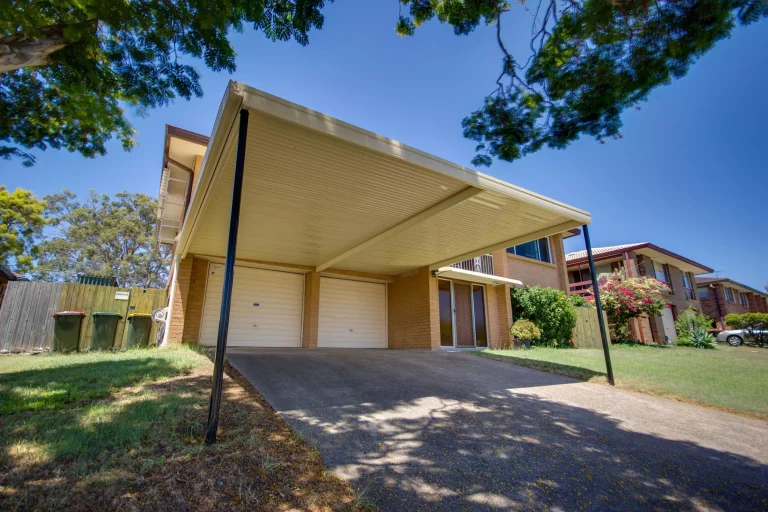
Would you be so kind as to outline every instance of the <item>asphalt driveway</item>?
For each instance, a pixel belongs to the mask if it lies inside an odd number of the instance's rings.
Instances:
[[[228,353],[230,364],[247,377],[291,426],[319,449],[328,467],[385,510],[662,510],[675,509],[752,510],[768,508],[768,423],[670,400],[583,382],[464,353],[373,350],[263,350],[246,353]]]

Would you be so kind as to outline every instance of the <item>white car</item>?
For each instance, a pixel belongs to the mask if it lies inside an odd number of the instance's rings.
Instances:
[[[717,336],[717,342],[726,342],[733,346],[738,346],[744,343],[745,340],[754,341],[752,335],[745,330],[740,329],[738,330],[729,330],[721,331]],[[768,331],[763,330],[755,332],[762,334],[763,339],[768,335]]]

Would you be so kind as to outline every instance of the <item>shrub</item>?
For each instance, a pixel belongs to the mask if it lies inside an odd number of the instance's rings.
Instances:
[[[576,312],[571,302],[565,292],[551,288],[545,288],[538,285],[524,289],[511,289],[513,313],[516,318],[530,320],[541,330],[541,337],[536,344],[548,346],[565,345],[571,340],[573,331],[576,324]]]
[[[693,326],[686,334],[678,337],[678,345],[687,346],[704,349],[715,349],[717,345],[715,337],[704,328],[698,325]]]
[[[667,285],[653,278],[645,276],[635,277],[630,277],[623,271],[617,271],[611,274],[601,274],[598,279],[601,302],[610,322],[614,341],[627,341],[631,337],[628,323],[630,319],[641,317],[650,317],[660,313],[667,304],[661,293],[670,291]],[[589,296],[588,299],[594,300],[594,296]]]
[[[695,329],[700,329],[707,331],[712,328],[713,324],[712,320],[708,317],[691,308],[689,308],[679,315],[675,322],[675,326],[678,337],[678,344],[686,344],[680,342],[680,339],[687,339]]]
[[[540,339],[541,335],[540,329],[532,322],[528,320],[522,319],[514,322],[510,329],[510,333],[516,340],[528,340],[532,341]]]
[[[589,308],[594,307],[594,304],[583,297],[583,296],[576,294],[570,296],[570,300],[573,306],[578,307],[585,307]]]

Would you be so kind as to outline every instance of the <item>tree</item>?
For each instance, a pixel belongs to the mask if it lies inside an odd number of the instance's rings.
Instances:
[[[112,197],[91,191],[88,199],[81,203],[72,192],[65,190],[58,194],[44,197],[48,203],[46,212],[56,233],[38,246],[40,254],[35,271],[37,275],[51,281],[72,280],[79,274],[106,276],[116,276],[119,286],[163,287],[168,276],[169,248],[159,244],[156,234],[156,201],[145,194],[121,192]]]
[[[307,45],[309,31],[322,28],[324,0],[133,0],[64,2],[56,0],[15,0],[0,13],[0,143],[0,157],[19,157],[29,166],[35,161],[28,148],[62,147],[89,157],[105,153],[105,142],[116,136],[127,150],[134,145],[133,133],[119,103],[144,109],[165,105],[177,96],[188,99],[202,94],[197,70],[181,60],[186,56],[201,58],[212,71],[235,70],[235,51],[226,36],[250,23],[272,40],[291,40]],[[533,20],[529,54],[514,54],[504,40],[507,17],[514,15],[508,0],[395,0],[408,11],[397,19],[396,32],[402,36],[412,36],[420,25],[434,18],[451,25],[457,35],[468,35],[481,23],[494,27],[502,64],[493,90],[481,107],[463,120],[464,136],[478,142],[474,165],[490,165],[493,158],[512,161],[546,146],[562,150],[585,133],[601,140],[620,136],[621,112],[645,100],[653,89],[685,75],[690,65],[740,24],[747,25],[768,16],[768,3],[764,0],[673,0],[643,1],[621,0],[540,0],[530,8],[524,3],[516,12]]]
[[[565,292],[552,288],[537,286],[525,288],[515,288],[511,290],[513,312],[517,319],[524,319],[533,322],[541,331],[540,338],[532,342],[545,346],[565,346],[572,338],[574,328],[576,324],[576,312],[573,305]]]
[[[534,11],[528,56],[514,56],[503,40],[502,21],[512,7],[507,0],[399,0],[409,7],[409,16],[401,16],[396,30],[401,36],[413,35],[417,26],[434,17],[453,26],[457,35],[468,35],[481,23],[495,26],[497,43],[501,54],[501,67],[494,89],[481,107],[463,120],[464,135],[478,143],[473,165],[490,165],[493,157],[510,162],[546,146],[557,149],[564,148],[584,134],[602,140],[620,136],[622,111],[647,99],[652,90],[684,76],[693,62],[713,47],[717,41],[729,36],[737,23],[747,25],[768,16],[768,3],[764,0],[664,0],[652,1],[614,0],[540,0],[524,10]]]
[[[247,22],[273,40],[295,40],[303,45],[307,45],[310,29],[323,27],[322,0],[114,0],[83,0],[76,2],[53,0],[13,0],[0,11],[0,158],[20,157],[25,165],[32,165],[35,159],[28,149],[64,148],[91,157],[105,153],[105,143],[115,136],[126,150],[134,146],[134,134],[120,104],[146,109],[166,105],[178,95],[186,99],[202,95],[198,72],[184,60],[185,56],[202,58],[206,66],[215,71],[234,71],[236,52],[227,37],[230,30],[240,31]]]
[[[659,314],[668,305],[661,294],[670,290],[667,285],[651,277],[646,276],[630,277],[623,271],[617,271],[611,274],[601,274],[598,279],[599,291],[603,308],[607,315],[613,331],[610,335],[614,341],[630,340],[629,320],[634,318],[649,317]],[[587,300],[594,301],[594,295],[588,295]]]
[[[0,264],[13,266],[16,271],[24,272],[30,269],[33,259],[37,253],[37,242],[46,223],[44,216],[46,201],[41,201],[30,191],[18,188],[11,194],[4,185],[0,185]]]
[[[768,343],[768,313],[756,313],[755,312],[742,314],[729,314],[725,316],[725,323],[733,329],[741,329],[746,331],[748,338],[763,346]]]

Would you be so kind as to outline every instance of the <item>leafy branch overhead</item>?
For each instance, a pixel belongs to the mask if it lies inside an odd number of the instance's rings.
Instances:
[[[468,35],[481,23],[494,26],[502,61],[495,88],[481,107],[463,120],[464,136],[479,143],[473,165],[490,165],[493,158],[512,161],[544,147],[563,149],[584,134],[600,139],[620,136],[621,112],[647,99],[652,90],[684,76],[693,62],[713,47],[716,42],[729,36],[736,24],[747,25],[768,16],[768,2],[761,0],[542,0],[522,3],[532,15],[532,28],[527,54],[515,55],[506,48],[504,28],[514,9],[508,2],[501,0],[399,0],[410,12],[400,16],[396,31],[403,36],[413,35],[417,27],[434,17],[453,26],[457,35]]]
[[[105,154],[105,143],[116,137],[127,150],[135,144],[135,135],[124,114],[123,105],[145,109],[166,105],[177,96],[187,99],[203,96],[199,74],[185,57],[201,58],[210,70],[234,72],[236,52],[228,39],[229,30],[241,31],[247,23],[271,40],[295,40],[303,45],[307,45],[309,30],[322,27],[324,0],[114,0],[81,0],[77,2],[54,0],[12,1],[0,10],[0,158],[19,157],[27,166],[35,163],[30,149],[63,148],[90,157]]]
[[[310,30],[323,28],[325,0],[78,0],[12,0],[0,10],[0,158],[21,158],[26,166],[34,163],[33,149],[62,148],[90,157],[104,154],[107,141],[116,137],[127,150],[135,144],[135,135],[122,109],[126,107],[143,110],[166,105],[178,96],[187,99],[203,95],[199,75],[188,57],[201,59],[213,71],[234,72],[236,52],[228,38],[230,30],[241,31],[248,24],[272,40],[294,40],[306,46]],[[457,35],[468,35],[482,23],[493,28],[502,63],[492,91],[480,107],[463,120],[464,135],[478,143],[475,165],[489,165],[494,158],[510,161],[545,147],[564,148],[584,134],[601,139],[619,136],[622,112],[646,99],[653,89],[683,76],[694,61],[731,33],[737,24],[747,25],[768,16],[768,0],[542,0],[513,4],[504,0],[396,0],[402,11],[395,28],[401,36],[414,35],[418,27],[432,18],[451,25]],[[521,53],[510,42],[512,15],[532,19],[532,30]]]

